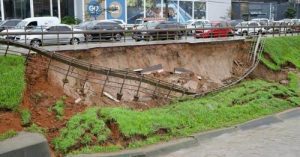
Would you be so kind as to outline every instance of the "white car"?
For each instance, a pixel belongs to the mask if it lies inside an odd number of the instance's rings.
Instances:
[[[84,34],[72,33],[67,34],[61,33],[58,32],[72,32],[72,30],[71,26],[64,24],[59,24],[57,25],[51,26],[44,28],[38,27],[32,30],[31,32],[35,32],[42,33],[40,34],[26,35],[27,36],[23,35],[17,36],[13,39],[19,42],[29,44],[33,46],[34,47],[38,47],[42,45],[48,45],[67,44],[76,45],[80,43],[85,41],[85,37]],[[49,32],[55,32],[55,34],[42,34],[43,33],[47,33]],[[73,29],[74,32],[78,31],[82,31],[79,29]]]
[[[202,28],[206,25],[210,23],[209,20],[199,19],[195,19],[197,20],[190,20],[185,23],[187,24],[185,24],[187,29],[192,29],[199,28],[203,27]],[[188,33],[192,34],[196,31],[194,30],[193,29],[192,31]]]
[[[246,22],[242,22],[237,25],[236,28],[237,31],[234,33],[237,35],[241,35],[245,36],[243,35],[256,34],[263,34],[267,33],[267,30],[264,28],[265,27],[258,22],[256,21],[248,21]]]
[[[292,32],[292,30],[290,26],[289,28],[290,24],[283,21],[273,21],[271,25],[270,26],[270,27],[268,31],[270,33],[288,33]]]

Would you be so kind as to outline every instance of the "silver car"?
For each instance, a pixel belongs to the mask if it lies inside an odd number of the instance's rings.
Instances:
[[[55,45],[66,44],[77,45],[81,42],[85,42],[85,38],[84,34],[73,33],[69,33],[71,32],[82,31],[79,29],[72,29],[72,27],[68,25],[64,24],[60,24],[58,25],[50,26],[46,28],[36,28],[30,31],[33,32],[38,32],[41,34],[25,35],[16,36],[14,39],[16,41],[32,45],[34,47],[38,47],[42,45]],[[52,32],[56,34],[47,34],[48,32],[50,33]]]

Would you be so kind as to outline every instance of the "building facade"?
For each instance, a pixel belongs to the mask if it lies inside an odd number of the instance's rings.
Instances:
[[[51,16],[58,16],[60,19],[66,16],[70,16],[75,17],[84,21],[98,19],[96,20],[105,19],[121,19],[130,24],[134,23],[137,18],[165,18],[183,23],[192,19],[205,19],[214,20],[229,19],[230,17],[231,0],[0,0],[0,16],[2,20],[15,18],[22,19],[30,17]]]
[[[287,0],[233,0],[232,3],[232,19],[239,19],[250,20],[254,18],[267,18],[271,20],[280,20],[285,18],[285,14],[286,10],[290,7],[294,7],[297,11],[296,15],[296,19],[300,17],[300,14],[298,10],[299,6],[297,2],[298,0],[294,2],[295,1]]]

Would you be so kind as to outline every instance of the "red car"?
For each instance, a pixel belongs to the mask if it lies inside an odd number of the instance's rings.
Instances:
[[[234,34],[234,32],[230,25],[226,22],[211,22],[211,23],[204,25],[205,26],[201,29],[196,30],[194,36],[196,38],[203,38],[220,37],[224,37],[233,36]]]

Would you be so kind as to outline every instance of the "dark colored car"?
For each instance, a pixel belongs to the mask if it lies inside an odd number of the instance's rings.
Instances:
[[[230,25],[226,22],[211,22],[210,24],[204,25],[204,27],[205,28],[196,30],[196,32],[194,36],[196,38],[205,38],[220,37],[224,37],[233,36],[234,34],[234,33]]]
[[[122,31],[124,30],[118,23],[111,21],[92,21],[89,23],[84,25],[84,26],[86,29],[84,30],[90,30],[107,31],[120,31],[122,32],[116,32],[102,33],[98,32],[100,33],[85,34],[86,38],[88,41],[93,40],[101,40],[103,39],[108,40],[112,39],[118,41],[120,41],[124,35],[124,34]]]
[[[1,21],[0,24],[0,32],[7,29],[13,28],[19,23],[23,20],[20,19],[12,19],[10,20]]]
[[[136,41],[145,40],[156,40],[175,39],[179,39],[184,34],[183,28],[184,30],[185,26],[180,24],[176,22],[168,21],[148,21],[150,22],[146,22],[142,27],[137,29],[138,30],[142,30],[140,31],[134,32],[132,38],[136,40]],[[152,31],[147,31],[147,30],[151,30]],[[163,31],[158,31],[161,30]]]

